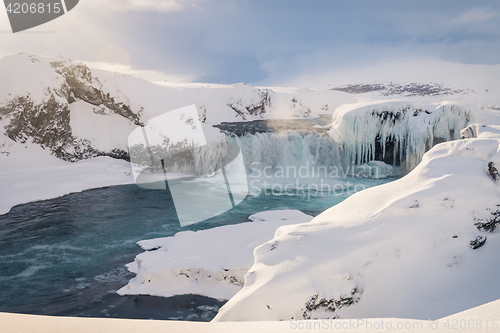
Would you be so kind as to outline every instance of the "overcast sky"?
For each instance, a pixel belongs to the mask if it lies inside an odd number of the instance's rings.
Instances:
[[[46,56],[61,55],[99,67],[150,78],[191,82],[196,81],[227,83],[243,82],[252,83],[270,78],[280,80],[290,77],[326,70],[331,71],[386,61],[396,61],[412,58],[427,58],[463,63],[500,64],[500,1],[416,1],[396,0],[392,1],[250,0],[166,0],[80,0],[79,4],[67,14],[51,22],[24,32],[12,34],[6,12],[0,8],[0,56],[22,51]]]

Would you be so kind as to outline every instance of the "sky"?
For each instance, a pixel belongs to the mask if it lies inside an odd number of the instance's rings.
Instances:
[[[385,62],[395,62],[410,59],[433,59],[456,63],[479,64],[500,64],[500,1],[480,1],[445,0],[435,1],[383,0],[379,1],[287,0],[81,0],[74,9],[58,19],[26,31],[12,34],[5,9],[0,8],[0,57],[19,52],[48,56],[62,56],[84,62],[90,66],[129,74],[155,81],[234,83],[240,82],[251,83],[281,81],[306,74],[355,68]]]

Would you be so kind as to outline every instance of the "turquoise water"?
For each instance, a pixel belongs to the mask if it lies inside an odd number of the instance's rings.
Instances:
[[[351,194],[353,190],[339,191],[330,193],[314,192],[298,192],[294,195],[276,195],[271,190],[248,196],[240,205],[223,214],[200,223],[181,228],[176,216],[169,191],[158,191],[142,189],[135,185],[126,185],[90,190],[54,199],[16,206],[7,214],[0,216],[0,311],[22,313],[52,315],[191,320],[208,321],[213,318],[224,301],[193,295],[165,298],[142,296],[118,296],[115,291],[125,285],[134,275],[126,271],[124,265],[134,260],[135,256],[142,251],[135,243],[140,240],[152,238],[171,236],[180,231],[208,229],[218,226],[246,222],[249,216],[260,211],[276,209],[297,209],[311,215],[316,215],[343,200]],[[395,180],[390,178],[385,180],[353,179],[349,181],[362,187],[369,187]]]

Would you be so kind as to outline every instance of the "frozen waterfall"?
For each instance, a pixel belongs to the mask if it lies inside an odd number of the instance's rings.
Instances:
[[[354,109],[345,109],[337,110],[333,117],[332,129],[328,132],[342,147],[343,166],[358,165],[374,160],[379,160],[400,167],[406,171],[410,171],[420,162],[423,155],[436,144],[441,142],[460,139],[460,131],[468,125],[472,119],[471,112],[462,106],[450,104],[441,105],[434,109],[395,102],[375,105],[370,105]]]

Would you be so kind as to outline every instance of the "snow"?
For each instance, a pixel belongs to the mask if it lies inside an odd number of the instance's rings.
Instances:
[[[13,206],[23,203],[48,199],[75,192],[80,192],[84,190],[115,185],[130,184],[134,182],[129,162],[108,157],[99,157],[74,163],[63,161],[49,154],[39,146],[31,143],[21,144],[0,136],[0,163],[1,167],[0,178],[1,199],[0,204],[0,214],[8,213]]]
[[[116,148],[123,148],[123,142],[126,142],[129,135],[137,126],[127,119],[119,115],[115,114],[105,106],[97,107],[81,100],[74,103],[70,104],[70,125],[72,129],[72,134],[76,137],[90,141],[93,147],[101,151],[110,151]]]
[[[500,294],[500,287],[496,281],[499,271],[497,264],[500,238],[497,230],[491,233],[476,228],[475,223],[492,219],[492,213],[497,210],[500,187],[488,174],[488,162],[500,165],[500,135],[485,131],[476,138],[441,143],[425,154],[421,163],[408,175],[396,181],[359,192],[321,214],[308,223],[278,229],[274,238],[255,249],[255,262],[246,276],[244,288],[222,307],[214,321],[285,320],[311,318],[402,318],[435,319],[482,304],[496,300]],[[469,244],[479,236],[487,237],[486,243],[474,251]],[[334,301],[352,300],[350,305],[340,306]],[[326,300],[322,304],[336,304],[334,308],[321,305],[320,299]]]
[[[354,173],[359,177],[378,179],[386,178],[394,175],[394,168],[390,165],[387,164],[381,161],[377,161],[373,160],[361,165],[354,166]]]
[[[252,222],[224,226],[195,232],[191,231],[179,232],[175,236],[141,241],[137,243],[144,249],[149,251],[139,254],[133,263],[128,264],[128,269],[137,274],[128,285],[117,291],[121,295],[138,294],[146,294],[166,297],[175,295],[188,294],[198,294],[220,299],[229,299],[240,290],[243,284],[243,278],[253,263],[253,249],[273,237],[275,230],[279,227],[289,224],[308,222],[313,218],[295,209],[294,210],[268,211],[255,214],[249,217]]]
[[[3,333],[57,333],[112,332],[133,333],[142,331],[153,332],[160,332],[164,331],[189,333],[210,332],[230,333],[234,332],[249,333],[259,332],[268,333],[295,332],[299,330],[313,331],[358,332],[416,332],[428,333],[435,332],[474,332],[498,329],[498,314],[500,310],[500,301],[496,301],[434,321],[391,318],[374,318],[367,320],[354,321],[346,319],[340,319],[332,321],[317,320],[305,322],[278,321],[242,322],[212,322],[208,323],[154,320],[111,319],[103,318],[78,318],[16,314],[0,313]]]

